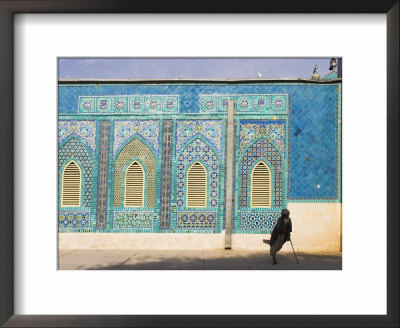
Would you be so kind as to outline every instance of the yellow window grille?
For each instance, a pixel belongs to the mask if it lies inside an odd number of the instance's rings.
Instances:
[[[253,168],[251,176],[251,208],[271,208],[271,172],[267,164],[261,161]]]
[[[61,204],[62,207],[80,207],[81,191],[81,171],[79,167],[76,162],[72,161],[65,166],[62,175],[62,181]]]
[[[141,165],[136,160],[129,165],[127,169],[125,177],[125,188],[124,207],[144,207],[144,186],[145,176],[144,171]]]
[[[207,175],[206,170],[202,164],[196,161],[188,170],[187,177],[187,207],[206,207],[207,193]]]

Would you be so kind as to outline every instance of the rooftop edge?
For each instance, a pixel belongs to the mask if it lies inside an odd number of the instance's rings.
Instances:
[[[332,79],[326,80],[322,79],[314,80],[316,79],[296,78],[288,78],[266,79],[259,79],[261,78],[253,79],[185,79],[178,78],[176,79],[59,79],[58,82],[60,84],[146,84],[169,83],[224,83],[228,84],[251,83],[264,83],[283,82],[281,83],[299,82],[315,84],[328,84],[341,83],[343,78]]]

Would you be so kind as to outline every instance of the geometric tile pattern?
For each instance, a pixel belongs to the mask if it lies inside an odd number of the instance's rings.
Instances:
[[[95,152],[96,142],[96,121],[78,121],[72,120],[74,121],[59,121],[58,136],[58,141],[60,145],[65,139],[71,135],[79,136],[82,141],[88,146],[92,149],[93,153]]]
[[[138,135],[147,141],[148,145],[151,145],[154,150],[158,155],[159,139],[159,121],[146,120],[136,121],[114,121],[114,138],[113,155],[115,156],[118,151],[125,143],[128,140],[134,135]]]
[[[178,212],[178,228],[193,229],[206,229],[215,228],[216,224],[216,220],[217,214],[216,212]]]
[[[98,181],[97,204],[97,208],[96,225],[97,229],[104,229],[106,225],[107,205],[107,196],[108,176],[108,172],[110,139],[110,132],[111,122],[107,120],[103,120],[100,122],[99,137],[99,152],[98,175]]]
[[[59,177],[61,172],[61,168],[65,165],[71,160],[75,160],[83,169],[83,188],[81,198],[82,199],[81,206],[84,207],[90,207],[92,199],[92,189],[93,167],[93,163],[92,156],[89,152],[85,145],[80,141],[77,138],[73,137],[59,149],[58,154],[58,163]],[[61,178],[59,178],[59,184],[61,188]]]
[[[234,100],[236,105],[234,109],[238,112],[250,112],[248,113],[257,112],[255,113],[261,112],[267,114],[286,114],[288,109],[288,94],[278,94],[274,95],[266,94],[252,94],[232,95],[228,94],[224,95],[216,94],[199,94],[200,102],[200,112],[226,112],[228,107],[228,100]]]
[[[113,227],[121,229],[133,229],[137,228],[142,229],[153,229],[153,219],[154,213],[151,211],[144,212],[142,211],[136,212],[115,211],[114,214],[114,218]]]
[[[83,114],[102,114],[106,113],[111,114],[121,114],[132,113],[139,114],[160,113],[158,112],[167,113],[174,113],[179,112],[179,95],[120,95],[116,96],[79,96],[78,113]]]
[[[59,217],[58,224],[59,228],[88,228],[90,223],[90,210],[84,210],[80,209],[78,210],[59,210]]]
[[[201,136],[209,141],[216,149],[221,156],[221,152],[222,120],[177,120],[177,139],[176,148],[177,154],[187,142],[195,136]]]
[[[270,230],[287,200],[294,202],[341,202],[341,84],[332,81],[327,84],[297,81],[276,82],[256,81],[243,83],[205,83],[99,84],[59,85],[59,178],[63,168],[72,159],[81,167],[82,179],[81,208],[60,207],[58,219],[60,230],[75,231],[134,232],[186,232],[193,229],[196,233],[219,232],[223,225],[217,218],[223,218],[226,209],[223,203],[224,193],[226,157],[226,128],[227,100],[235,100],[235,123],[234,172],[238,172],[233,187],[235,191],[233,233],[265,233]],[[261,159],[271,169],[271,208],[249,208],[251,171]],[[144,208],[123,208],[124,176],[128,165],[136,160],[141,163],[145,173]],[[203,208],[186,208],[186,183],[187,169],[196,161],[202,162],[207,172],[207,206]],[[93,193],[96,186],[97,198]]]
[[[288,164],[289,164],[289,172],[288,191],[289,199],[298,199],[333,200],[338,199],[338,176],[338,156],[340,156],[338,145],[339,140],[338,131],[339,112],[337,107],[338,101],[338,87],[332,90],[332,86],[320,86],[312,88],[301,89],[303,102],[292,103],[292,112],[290,116],[290,134],[289,138],[290,148]]]
[[[215,208],[218,204],[218,158],[210,146],[205,143],[201,139],[197,138],[190,143],[177,157],[178,161],[177,166],[177,208],[186,207],[186,201],[185,196],[187,171],[194,162],[199,161],[204,165],[207,171],[207,189],[208,193],[207,198],[207,207]]]
[[[241,211],[241,230],[272,230],[276,223],[276,221],[279,216],[279,212],[252,211]]]
[[[264,138],[262,138],[254,143],[245,151],[241,160],[241,182],[240,203],[241,207],[250,207],[248,202],[251,185],[251,173],[254,166],[260,159],[267,163],[271,171],[272,180],[273,202],[273,207],[281,207],[282,201],[282,160],[281,156],[273,144]]]
[[[114,181],[114,207],[123,207],[123,198],[125,173],[129,164],[136,160],[141,163],[145,172],[145,186],[147,190],[145,194],[145,201],[147,198],[147,207],[154,207],[155,203],[155,184],[156,160],[150,148],[137,138],[135,138],[125,146],[120,152],[115,162]]]
[[[254,140],[261,136],[264,136],[268,139],[272,140],[277,147],[281,152],[284,157],[285,151],[285,123],[279,124],[272,121],[240,121],[240,152]]]
[[[80,96],[92,95],[100,97],[104,95],[179,95],[179,111],[176,115],[176,120],[189,120],[196,117],[192,115],[200,112],[200,95],[234,95],[238,97],[249,95],[288,95],[287,111],[289,119],[288,134],[288,196],[288,200],[305,201],[341,201],[340,188],[341,184],[337,179],[341,177],[340,162],[340,136],[341,102],[340,93],[341,83],[321,84],[317,83],[313,84],[307,81],[277,82],[254,81],[250,83],[206,83],[202,82],[184,83],[132,84],[106,84],[66,85],[60,84],[58,88],[58,105],[59,115],[65,115],[78,114],[78,106],[70,106],[78,103]],[[88,115],[81,119],[90,120],[95,116]],[[254,112],[244,112],[240,115],[252,114]],[[241,114],[240,107],[235,109]],[[263,115],[267,112],[258,112]]]
[[[172,145],[173,124],[173,120],[163,120],[163,133],[162,156],[162,165],[161,188],[161,207],[160,228],[164,229],[168,229],[170,226],[170,219],[171,205],[170,201],[171,197],[171,187],[172,151],[173,143]]]

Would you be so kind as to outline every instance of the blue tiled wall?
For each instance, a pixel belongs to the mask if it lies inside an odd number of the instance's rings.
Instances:
[[[315,84],[298,82],[290,83],[267,83],[244,84],[171,84],[125,85],[121,84],[77,85],[59,85],[59,115],[77,114],[79,96],[149,94],[169,94],[180,95],[180,115],[199,112],[199,94],[273,94],[282,93],[289,94],[290,105],[289,118],[289,158],[288,201],[341,201],[340,188],[340,141],[340,127],[337,122],[341,119],[340,96],[340,83],[328,84]]]

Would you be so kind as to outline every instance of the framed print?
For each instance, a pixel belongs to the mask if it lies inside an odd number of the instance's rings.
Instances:
[[[342,95],[341,58],[58,58],[58,111],[58,270],[116,270],[120,269],[187,270],[341,270],[341,157]],[[121,68],[130,67],[128,76],[157,75],[157,80],[108,79],[92,81],[74,78],[72,67],[83,79],[82,72],[99,64],[98,75],[105,65],[113,75]],[[282,69],[303,67],[306,78],[281,80],[261,77],[229,80],[223,72],[228,70],[231,77],[241,73],[247,77],[259,67],[274,67],[278,74],[285,74]],[[187,76],[181,68],[219,76],[211,80],[190,78],[174,80],[174,76]],[[265,261],[265,244],[262,239],[269,241],[271,260]],[[118,256],[126,256],[123,267],[115,262]],[[175,71],[168,81],[160,77],[170,71]],[[292,221],[296,215],[296,229],[292,229]],[[101,259],[107,252],[110,262]]]
[[[1,44],[2,74],[2,143],[4,154],[1,159],[3,217],[0,222],[1,245],[0,322],[5,326],[132,326],[174,324],[180,326],[212,325],[283,326],[398,326],[398,110],[398,1],[372,2],[361,10],[358,3],[317,2],[300,5],[297,1],[266,4],[236,3],[211,9],[211,3],[186,9],[177,3],[146,3],[95,1],[89,4],[64,1],[1,1]],[[70,254],[70,265],[59,258],[58,247],[70,243],[68,252],[81,247],[70,240],[83,227],[80,243],[92,245],[100,232],[115,240],[133,232],[138,241],[140,229],[168,228],[162,239],[181,226],[189,231],[174,231],[178,239],[184,232],[198,239],[202,237],[197,228],[212,229],[215,236],[226,232],[226,221],[213,221],[210,215],[215,204],[218,217],[226,215],[228,200],[213,189],[215,165],[225,166],[222,161],[211,162],[210,149],[223,152],[236,144],[219,138],[217,119],[233,104],[240,118],[236,125],[256,124],[255,136],[280,148],[271,131],[273,125],[297,124],[295,130],[287,129],[289,137],[302,137],[301,131],[311,132],[299,121],[291,121],[284,108],[301,110],[293,93],[308,95],[301,104],[313,104],[320,95],[311,91],[321,84],[342,90],[326,97],[334,100],[338,94],[343,111],[333,119],[343,128],[342,161],[343,211],[343,265],[340,270],[174,270],[149,270],[145,267],[140,270],[81,270],[87,268]],[[203,81],[200,88],[187,82],[79,81],[73,77],[59,78],[59,60],[71,58],[195,58],[325,57],[339,58],[344,79],[323,80],[315,68],[306,81],[278,82],[257,92],[241,85],[224,89]],[[233,202],[243,201],[243,206],[232,210],[233,215],[250,225],[241,227],[255,237],[254,208],[264,215],[271,208],[283,213],[284,205],[302,189],[292,182],[292,193],[276,194],[281,182],[271,156],[250,163],[251,174],[242,174],[239,181],[249,180],[247,197],[239,197]],[[181,163],[183,179],[182,196],[177,182],[171,190],[172,201],[164,204],[174,207],[159,216],[163,202],[150,191],[168,182],[152,183],[150,177],[178,176]],[[168,142],[168,119],[157,125],[171,110],[184,126],[172,125],[171,130],[183,136],[159,154],[160,147]],[[196,136],[205,145],[193,159],[182,142],[183,163],[179,162],[179,140],[197,142]],[[329,169],[322,167],[319,176],[313,180],[314,193],[329,194],[323,178],[329,181]],[[257,15],[166,15],[184,10],[192,12],[257,12]],[[93,185],[89,188],[89,153],[96,164]],[[267,109],[261,114],[245,112],[249,105]],[[308,126],[326,132],[333,127],[320,127],[310,120]],[[318,115],[330,110],[329,104],[321,103]],[[152,156],[172,165],[161,165],[151,161]],[[282,137],[282,148],[289,144],[295,151],[295,145]],[[89,191],[96,190],[96,201],[91,202]],[[320,15],[330,13],[359,13],[355,15]],[[207,121],[207,126],[197,120],[200,113]],[[243,140],[252,137],[250,126]],[[304,105],[310,115],[316,108]],[[101,193],[107,206],[102,212]]]

